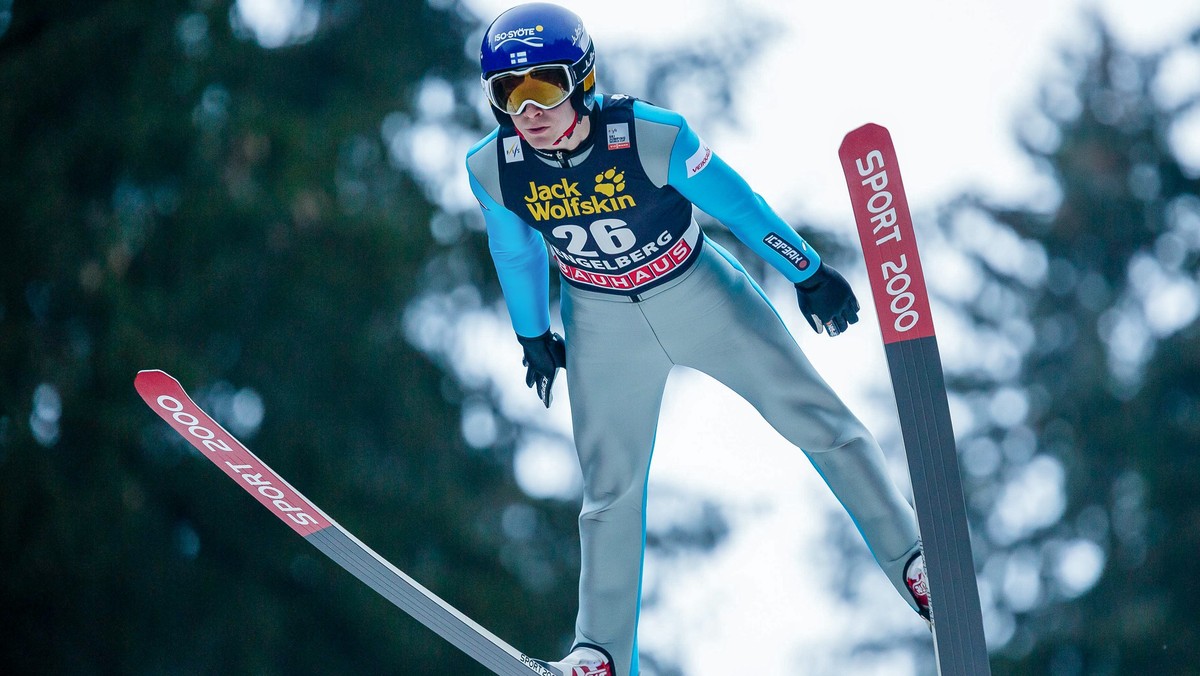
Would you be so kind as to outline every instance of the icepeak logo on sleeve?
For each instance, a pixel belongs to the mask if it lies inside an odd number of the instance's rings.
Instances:
[[[702,139],[700,139],[698,150],[686,161],[687,171],[687,177],[692,178],[708,166],[712,157],[712,151]]]
[[[516,136],[503,138],[505,163],[510,163],[523,161],[523,153],[520,138]]]
[[[776,233],[771,232],[763,239],[763,243],[778,253],[795,266],[798,270],[803,271],[808,269],[811,263],[810,258],[806,255],[807,249],[807,244],[802,242],[800,250],[790,244]]]

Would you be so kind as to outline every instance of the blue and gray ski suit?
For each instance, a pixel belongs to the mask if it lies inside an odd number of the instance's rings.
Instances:
[[[704,372],[732,389],[754,406],[773,427],[805,453],[853,519],[884,573],[910,605],[914,603],[904,584],[903,566],[919,546],[914,512],[886,473],[884,457],[874,438],[815,371],[755,281],[731,254],[706,237],[692,216],[693,204],[726,225],[738,238],[792,282],[804,281],[822,264],[819,255],[690,129],[681,115],[620,95],[599,97],[588,140],[568,158],[556,161],[534,150],[510,128],[499,127],[468,151],[470,184],[485,217],[490,249],[515,331],[526,338],[543,334],[550,327],[547,245],[560,272],[573,431],[585,485],[579,525],[582,551],[576,642],[603,647],[613,657],[617,676],[638,674],[636,641],[644,547],[646,488],[660,405],[668,373],[677,363]]]

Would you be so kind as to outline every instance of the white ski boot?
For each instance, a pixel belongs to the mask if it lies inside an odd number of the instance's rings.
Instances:
[[[613,676],[611,661],[605,653],[598,649],[586,646],[578,646],[572,652],[560,661],[548,663],[548,666],[559,671],[565,676]]]
[[[909,559],[904,569],[905,583],[917,606],[917,611],[932,629],[933,620],[931,602],[925,565],[922,552],[918,551]]]

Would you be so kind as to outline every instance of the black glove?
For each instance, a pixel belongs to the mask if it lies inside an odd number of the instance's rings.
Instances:
[[[845,331],[849,325],[858,322],[859,304],[850,286],[843,276],[823,261],[812,276],[805,280],[795,284],[798,298],[798,303],[803,315],[815,332],[820,333],[823,325],[832,338]]]
[[[537,394],[548,409],[551,402],[551,390],[558,368],[566,366],[565,344],[561,336],[548,330],[543,334],[535,338],[529,338],[518,335],[517,337],[524,350],[523,365],[527,366],[526,382],[527,386],[536,388]]]

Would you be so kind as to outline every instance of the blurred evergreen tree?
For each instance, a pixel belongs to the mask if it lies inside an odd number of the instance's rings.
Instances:
[[[459,387],[404,339],[402,312],[439,245],[429,236],[433,207],[410,176],[389,163],[379,126],[389,112],[409,109],[419,82],[430,74],[453,80],[470,77],[463,46],[470,26],[454,7],[413,0],[311,0],[299,4],[301,19],[264,49],[233,3],[221,0],[49,0],[16,4],[0,42],[0,256],[0,586],[7,622],[0,644],[0,671],[7,673],[480,673],[472,662],[319,555],[184,447],[140,402],[131,386],[138,368],[162,368],[177,376],[259,455],[364,541],[470,615],[532,654],[557,654],[570,638],[575,588],[574,506],[529,501],[514,485],[505,439],[481,452],[462,442]],[[513,505],[533,513],[518,545],[543,573],[534,587],[500,552],[513,546],[500,521]]]
[[[1093,44],[1063,56],[1068,77],[1048,82],[1037,113],[1024,123],[1021,142],[1052,184],[1053,206],[1010,208],[968,196],[946,207],[941,218],[948,248],[962,257],[955,269],[969,272],[956,290],[975,323],[970,340],[977,359],[972,369],[956,371],[952,387],[973,420],[960,439],[985,598],[995,674],[1191,674],[1200,662],[1200,587],[1192,583],[1196,554],[1200,549],[1200,510],[1194,494],[1200,483],[1200,304],[1200,179],[1195,166],[1185,170],[1171,145],[1184,119],[1198,115],[1200,93],[1168,68],[1197,55],[1200,35],[1149,54],[1124,50],[1101,21],[1095,19]]]

